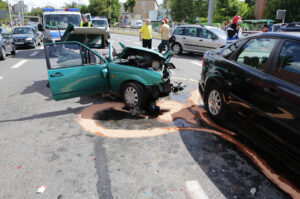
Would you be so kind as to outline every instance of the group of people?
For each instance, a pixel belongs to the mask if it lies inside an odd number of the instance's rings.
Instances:
[[[167,50],[169,51],[170,49],[170,45],[171,31],[169,25],[167,24],[168,20],[166,19],[165,19],[161,21],[159,32],[161,35],[162,40],[158,47],[160,53],[162,52],[165,46],[167,46]],[[148,18],[145,22],[145,25],[142,26],[140,30],[140,41],[142,41],[142,43],[143,47],[151,49],[152,47],[152,34],[153,32],[151,24],[149,19]]]

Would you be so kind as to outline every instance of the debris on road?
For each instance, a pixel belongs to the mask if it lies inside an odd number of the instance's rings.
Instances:
[[[41,194],[47,189],[47,186],[43,185],[42,185],[40,186],[39,186],[36,193]]]
[[[20,164],[17,168],[17,169],[21,169],[22,166]]]
[[[254,196],[256,192],[256,188],[254,187],[253,186],[250,190],[251,195]]]

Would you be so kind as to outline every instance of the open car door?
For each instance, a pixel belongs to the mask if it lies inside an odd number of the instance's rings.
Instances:
[[[95,53],[87,47],[83,45],[78,42],[57,42],[59,43],[45,45],[45,55],[47,64],[48,72],[48,77],[52,94],[55,100],[60,100],[65,99],[101,92],[107,91],[110,89],[108,75],[107,60],[99,55]]]

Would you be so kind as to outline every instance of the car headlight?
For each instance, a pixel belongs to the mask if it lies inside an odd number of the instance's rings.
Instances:
[[[28,41],[32,41],[32,38],[27,38],[24,40]]]

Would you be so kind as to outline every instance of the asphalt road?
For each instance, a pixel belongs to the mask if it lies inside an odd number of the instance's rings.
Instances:
[[[16,56],[8,56],[7,60],[0,62],[0,190],[0,198],[24,199],[45,198],[53,199],[100,198],[131,199],[204,198],[218,199],[223,198],[288,198],[290,197],[261,172],[260,167],[253,163],[241,146],[232,143],[225,139],[233,128],[238,139],[239,127],[234,125],[232,129],[224,129],[212,123],[206,118],[204,109],[200,105],[202,100],[197,100],[197,82],[201,70],[202,56],[197,54],[185,54],[171,59],[177,68],[173,72],[173,81],[179,81],[186,85],[185,90],[160,100],[162,107],[178,110],[177,116],[173,114],[162,118],[130,118],[128,114],[117,109],[118,101],[98,94],[60,101],[53,100],[47,84],[47,71],[42,46],[37,49],[19,49]],[[139,37],[112,34],[112,41],[115,46],[121,41],[127,45],[140,46]],[[42,194],[36,194],[37,188],[42,185],[48,186]],[[94,131],[89,123],[92,119],[97,124]],[[153,40],[153,48],[157,48],[160,40]],[[100,106],[107,103],[111,108],[106,110]],[[189,100],[193,94],[196,100]],[[88,112],[94,117],[89,119]],[[201,117],[195,113],[203,113]],[[249,145],[250,149],[256,150]],[[100,131],[96,130],[101,127]]]

